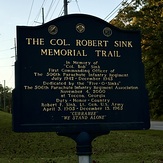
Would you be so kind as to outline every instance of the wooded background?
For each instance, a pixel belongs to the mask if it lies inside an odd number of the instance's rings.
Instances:
[[[119,11],[116,17],[109,22],[111,24],[121,29],[130,30],[141,30],[142,40],[141,44],[142,50],[142,60],[144,64],[145,70],[146,87],[148,91],[150,108],[151,118],[154,119],[163,119],[163,0],[132,0],[130,3],[124,2],[122,7]],[[7,112],[11,112],[12,96],[12,89],[6,86],[5,87],[0,83],[0,110],[3,110]]]

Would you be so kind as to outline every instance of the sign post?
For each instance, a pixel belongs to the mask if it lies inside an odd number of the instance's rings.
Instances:
[[[147,92],[145,88],[144,69],[141,59],[140,31],[127,31],[121,30],[96,17],[82,14],[73,14],[64,16],[53,20],[40,26],[35,27],[17,26],[17,59],[15,65],[15,88],[13,92],[13,130],[17,132],[57,132],[58,134],[70,137],[77,142],[77,154],[80,155],[79,160],[90,160],[91,150],[91,141],[97,136],[108,133],[112,130],[132,130],[149,129],[150,125]]]
[[[90,156],[79,156],[79,163],[91,163],[91,159]]]

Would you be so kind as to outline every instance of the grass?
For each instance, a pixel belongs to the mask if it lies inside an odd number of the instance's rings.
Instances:
[[[16,133],[12,131],[11,124],[11,114],[6,113],[0,111],[0,163],[77,163],[78,159],[76,155],[76,145],[74,141],[66,137],[59,136],[54,133],[49,132],[43,133]],[[114,131],[107,135],[104,135],[97,138],[92,142],[93,149],[92,160],[94,160],[94,163],[163,163],[163,131],[147,130],[149,131]]]

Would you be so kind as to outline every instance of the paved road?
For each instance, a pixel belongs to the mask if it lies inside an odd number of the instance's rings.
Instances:
[[[151,121],[151,128],[149,129],[156,130],[163,130],[163,121]]]

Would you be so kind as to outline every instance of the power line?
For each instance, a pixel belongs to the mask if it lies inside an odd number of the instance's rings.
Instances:
[[[7,79],[8,83],[13,84],[13,80],[12,82],[14,74],[13,68],[10,76],[8,80]]]
[[[126,2],[127,6],[123,7],[123,9],[121,11],[120,10],[122,7],[119,9],[120,12],[116,15],[113,19],[118,15],[123,12],[125,8],[129,6],[130,4],[134,2],[134,0],[131,0],[131,2],[127,4],[127,1],[129,0],[126,0],[125,4]],[[110,17],[109,16],[109,18],[110,18]]]
[[[31,14],[34,2],[34,0],[33,0],[31,6],[28,18],[27,22],[27,26],[28,25]]]
[[[58,16],[58,17],[62,16],[65,11],[64,12],[65,8],[65,3],[67,6],[66,1],[68,0],[64,0],[64,4],[63,4]],[[67,3],[69,3],[68,1]]]
[[[79,11],[81,14],[80,6],[79,8],[78,0],[75,0]]]
[[[43,1],[38,13],[33,22],[36,23],[34,22],[38,22],[39,17],[41,13],[43,7],[46,3],[46,0],[43,0]],[[40,22],[40,24],[41,24],[41,23]]]
[[[124,1],[126,0],[122,0],[122,2],[117,5],[104,19],[105,21],[106,19],[106,21],[114,15],[117,11],[121,9],[122,6],[121,5],[125,2],[123,1],[127,2],[129,0]]]
[[[51,1],[51,2],[47,13],[45,19],[46,20],[50,12],[50,11],[52,8],[55,2],[54,1],[54,0]],[[55,1],[56,1],[57,0],[55,0]]]
[[[62,6],[61,10],[58,16],[59,17],[63,15],[64,11],[64,6]]]
[[[52,19],[53,15],[56,10],[56,8],[57,8],[60,1],[61,0],[58,0],[58,1],[51,15],[50,20]],[[56,2],[56,1],[55,0],[55,2]]]

